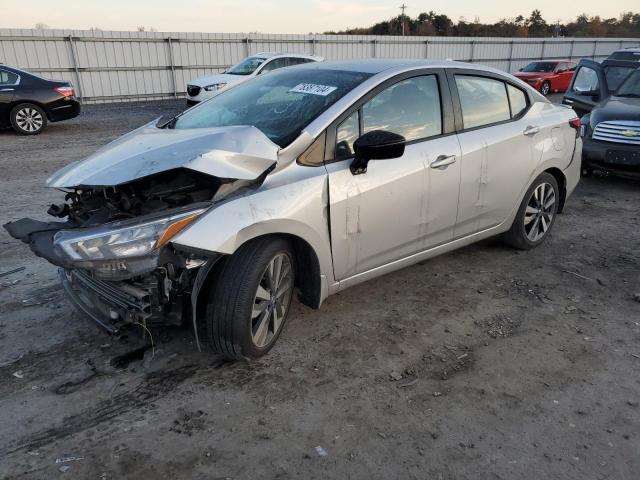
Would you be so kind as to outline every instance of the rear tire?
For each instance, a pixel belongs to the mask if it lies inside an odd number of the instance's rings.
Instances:
[[[548,81],[544,81],[541,87],[540,92],[542,95],[546,96],[550,93],[551,87],[550,89],[550,84]]]
[[[547,237],[556,219],[560,198],[558,185],[554,176],[544,171],[536,178],[527,191],[523,199],[510,230],[504,236],[505,242],[515,248],[523,250],[531,249],[541,244]]]
[[[265,237],[250,241],[239,248],[237,252],[227,259],[217,277],[207,306],[206,323],[207,335],[211,347],[214,351],[231,359],[254,359],[263,356],[273,347],[283,328],[289,312],[295,281],[295,269],[293,248],[286,239],[278,237]]]
[[[13,128],[19,135],[35,135],[40,133],[47,126],[47,118],[43,109],[35,104],[27,103],[23,103],[15,106],[10,113],[10,120]]]

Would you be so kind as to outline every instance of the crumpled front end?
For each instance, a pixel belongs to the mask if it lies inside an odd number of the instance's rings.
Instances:
[[[71,300],[85,314],[113,333],[125,324],[138,324],[148,327],[180,324],[193,310],[195,298],[202,281],[198,273],[220,257],[216,252],[190,251],[174,246],[171,240],[220,203],[249,193],[259,187],[274,166],[277,152],[268,151],[265,158],[257,156],[261,145],[270,141],[245,128],[232,127],[228,132],[217,130],[209,135],[170,133],[176,145],[161,136],[158,143],[152,142],[147,131],[113,144],[119,155],[116,162],[113,150],[107,149],[72,167],[66,167],[49,182],[65,192],[65,203],[49,207],[48,213],[59,221],[45,222],[24,218],[4,225],[9,234],[29,245],[36,255],[59,267],[61,281]],[[247,148],[247,133],[251,139]],[[184,149],[185,141],[191,146]]]

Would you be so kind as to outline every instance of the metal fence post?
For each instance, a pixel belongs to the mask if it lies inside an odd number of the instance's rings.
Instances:
[[[315,55],[316,51],[316,39],[315,35],[313,35],[311,41],[310,40],[311,46],[311,54],[314,55]]]
[[[545,58],[546,42],[545,40],[542,40],[542,46],[541,50],[540,59],[542,60]]]
[[[372,39],[371,44],[372,42],[372,58],[376,58],[377,54],[377,41],[376,39]]]
[[[473,64],[474,58],[475,44],[475,40],[471,40],[470,45],[470,57],[469,62]]]
[[[173,56],[172,39],[170,36],[166,38],[167,41],[169,57],[171,74],[173,90],[174,97],[177,97],[177,85],[175,73],[175,68]]]
[[[592,55],[592,59],[595,60],[597,49],[597,44],[598,42],[594,40]]]
[[[83,92],[82,83],[80,78],[77,57],[76,53],[74,40],[71,34],[67,38],[69,42],[72,62],[73,67],[75,74],[78,92],[78,96],[81,101],[83,98]]]
[[[429,40],[426,40],[425,43],[425,58],[428,59],[429,57],[429,44],[430,44]]]
[[[575,44],[575,40],[573,38],[571,41],[569,57],[569,60],[572,60],[573,58],[574,48]]]
[[[514,42],[512,39],[510,42],[508,65],[508,73],[510,73],[512,69],[512,60],[513,54]]]
[[[250,54],[249,41],[250,41],[248,37],[244,37],[243,41],[245,45],[245,55],[247,58]]]

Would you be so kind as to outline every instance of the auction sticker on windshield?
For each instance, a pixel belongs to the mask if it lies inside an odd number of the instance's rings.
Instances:
[[[295,93],[304,93],[323,96],[327,96],[328,95],[337,89],[337,87],[307,83],[302,83],[297,85],[288,91]]]

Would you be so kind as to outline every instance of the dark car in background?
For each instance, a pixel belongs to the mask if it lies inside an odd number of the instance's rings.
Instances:
[[[612,60],[633,61],[640,62],[640,47],[630,47],[622,49],[612,52],[606,59]]]
[[[12,127],[18,133],[24,135],[34,135],[40,133],[46,126],[48,122],[55,122],[70,119],[79,115],[81,107],[71,83],[63,81],[48,80],[19,69],[0,64],[0,127]]]
[[[628,61],[607,59],[600,63],[587,59],[582,59],[578,64],[570,85],[564,96],[562,103],[570,106],[581,116],[587,114],[597,105],[609,97],[633,71],[637,69],[640,64],[635,61]]]
[[[566,92],[577,64],[569,60],[552,60],[550,61],[538,61],[530,63],[513,75],[522,80],[544,95],[555,92]]]
[[[583,172],[588,175],[593,169],[603,170],[620,175],[640,177],[640,66],[627,76],[613,93],[601,102],[588,114],[582,118],[583,156],[582,162]]]

